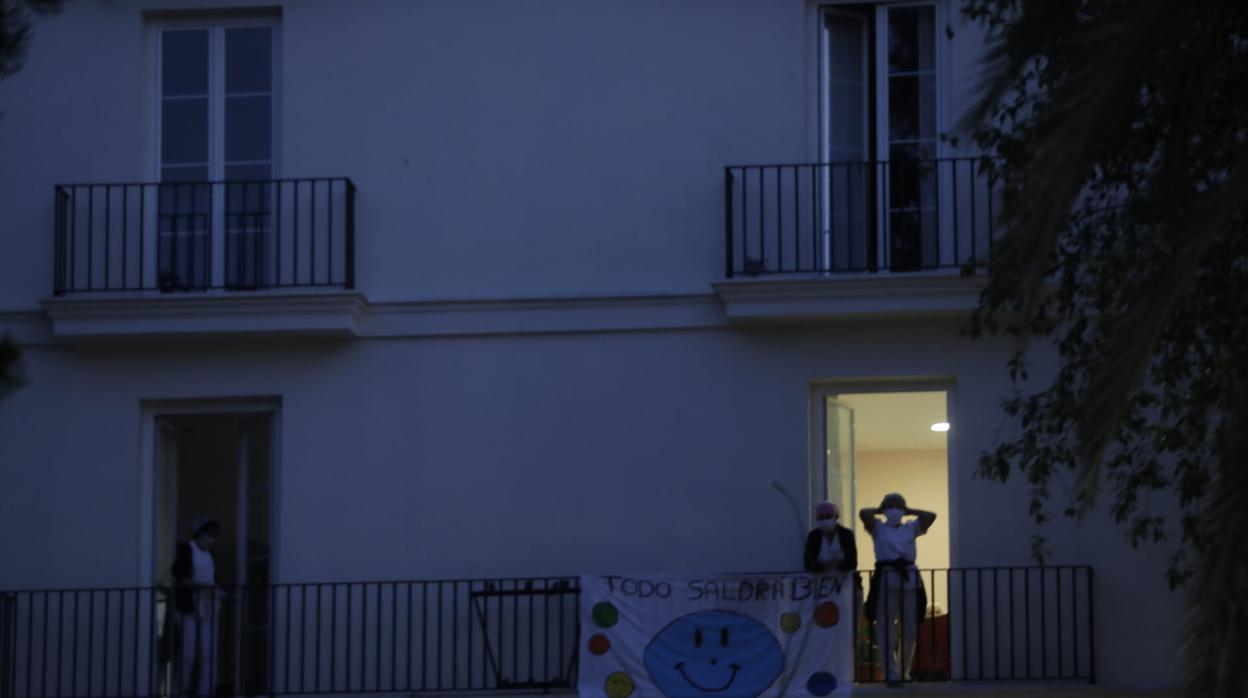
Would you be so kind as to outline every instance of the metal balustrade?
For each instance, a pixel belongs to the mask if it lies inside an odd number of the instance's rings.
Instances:
[[[214,660],[212,683],[220,695],[398,694],[491,691],[519,689],[550,691],[576,688],[581,587],[575,577],[285,584],[220,588],[200,592],[211,595]],[[1095,680],[1093,576],[1091,567],[984,567],[922,570],[928,602],[926,617],[917,629],[911,664],[914,681]],[[141,698],[176,695],[185,681],[179,662],[177,614],[172,611],[173,589],[158,587],[0,591],[0,696],[7,698]],[[860,608],[844,629],[854,637],[855,682],[883,681],[886,659],[871,624],[862,625]]]
[[[64,184],[54,187],[54,295],[91,292],[130,291],[190,292],[215,290],[248,291],[277,288],[354,288],[355,253],[355,185],[347,178],[303,178],[244,181],[177,181],[154,183]]]
[[[991,170],[992,160],[980,157],[881,160],[877,161],[731,166],[725,168],[725,252],[727,277],[791,274],[836,274],[872,272],[907,272],[974,267],[985,262],[999,233],[994,215],[1000,211],[1002,188]]]
[[[980,567],[920,570],[927,602],[922,621],[914,630],[914,644],[894,641],[892,653],[882,647],[878,618],[855,613],[855,680],[864,683],[888,679],[890,665],[914,681],[1095,680],[1093,568],[1085,566],[1052,566],[1048,567]],[[878,603],[886,615],[901,615],[893,633],[894,638],[906,639],[901,624],[913,625],[919,611],[903,601],[899,614],[888,614],[890,602],[913,597],[882,594]],[[882,575],[879,582],[913,592],[916,588],[914,575],[904,580],[900,571],[860,572],[865,591],[872,575]]]

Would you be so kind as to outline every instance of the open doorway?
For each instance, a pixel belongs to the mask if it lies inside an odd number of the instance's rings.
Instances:
[[[812,429],[813,437],[812,500],[824,499],[837,503],[842,511],[841,523],[855,531],[860,571],[875,568],[874,542],[859,520],[858,509],[879,506],[886,493],[901,492],[910,507],[934,512],[938,516],[929,530],[917,540],[916,562],[926,586],[927,607],[923,611],[927,630],[918,634],[917,644],[909,650],[915,678],[947,681],[949,673],[948,573],[937,573],[950,567],[950,529],[949,476],[947,436],[950,428],[946,390],[850,392],[838,390],[833,386],[817,386],[812,392]],[[856,619],[855,652],[857,681],[877,681],[885,678],[877,629],[860,610]]]
[[[193,521],[205,516],[217,519],[222,527],[214,550],[216,579],[220,589],[212,623],[214,652],[212,695],[250,695],[263,691],[266,682],[271,554],[272,468],[275,423],[273,411],[225,412],[154,412],[155,458],[154,584],[167,589],[174,585],[172,569],[177,543],[188,539]],[[185,679],[179,675],[179,650],[172,609],[166,604],[158,620],[165,657],[161,681],[172,694]]]
[[[819,387],[813,392],[816,461],[813,471],[813,499],[835,501],[843,511],[842,524],[856,530],[860,569],[871,569],[875,564],[874,549],[857,516],[858,508],[877,506],[886,493],[902,492],[910,506],[935,512],[938,520],[919,541],[917,565],[923,569],[946,569],[950,563],[948,458],[947,439],[949,426],[946,390],[932,390],[897,392],[851,392]],[[944,606],[939,598],[931,599],[939,607]]]

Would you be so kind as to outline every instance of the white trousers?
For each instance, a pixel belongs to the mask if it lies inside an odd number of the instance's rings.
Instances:
[[[217,629],[215,617],[210,616],[203,617],[193,614],[179,614],[181,629],[181,653],[179,665],[180,674],[177,682],[183,689],[185,695],[203,698],[214,694],[216,669],[215,654]]]
[[[912,571],[907,581],[903,583],[901,573],[889,570],[881,581],[877,599],[876,618],[881,658],[888,681],[909,680],[917,642],[917,575]],[[896,625],[901,625],[901,642],[898,642]]]

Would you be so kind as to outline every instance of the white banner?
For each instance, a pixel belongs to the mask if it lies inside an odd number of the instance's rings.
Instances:
[[[581,581],[581,644],[579,656],[579,694],[584,697],[629,698],[690,698],[706,696],[738,698],[847,695],[852,683],[852,589],[847,577],[836,575],[774,574],[758,575],[629,577],[623,576],[582,576]]]

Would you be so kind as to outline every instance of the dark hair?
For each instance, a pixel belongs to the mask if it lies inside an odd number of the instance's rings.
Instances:
[[[899,493],[893,492],[885,495],[881,501],[880,508],[883,509],[891,501],[896,501],[903,509],[906,505],[906,499]]]

